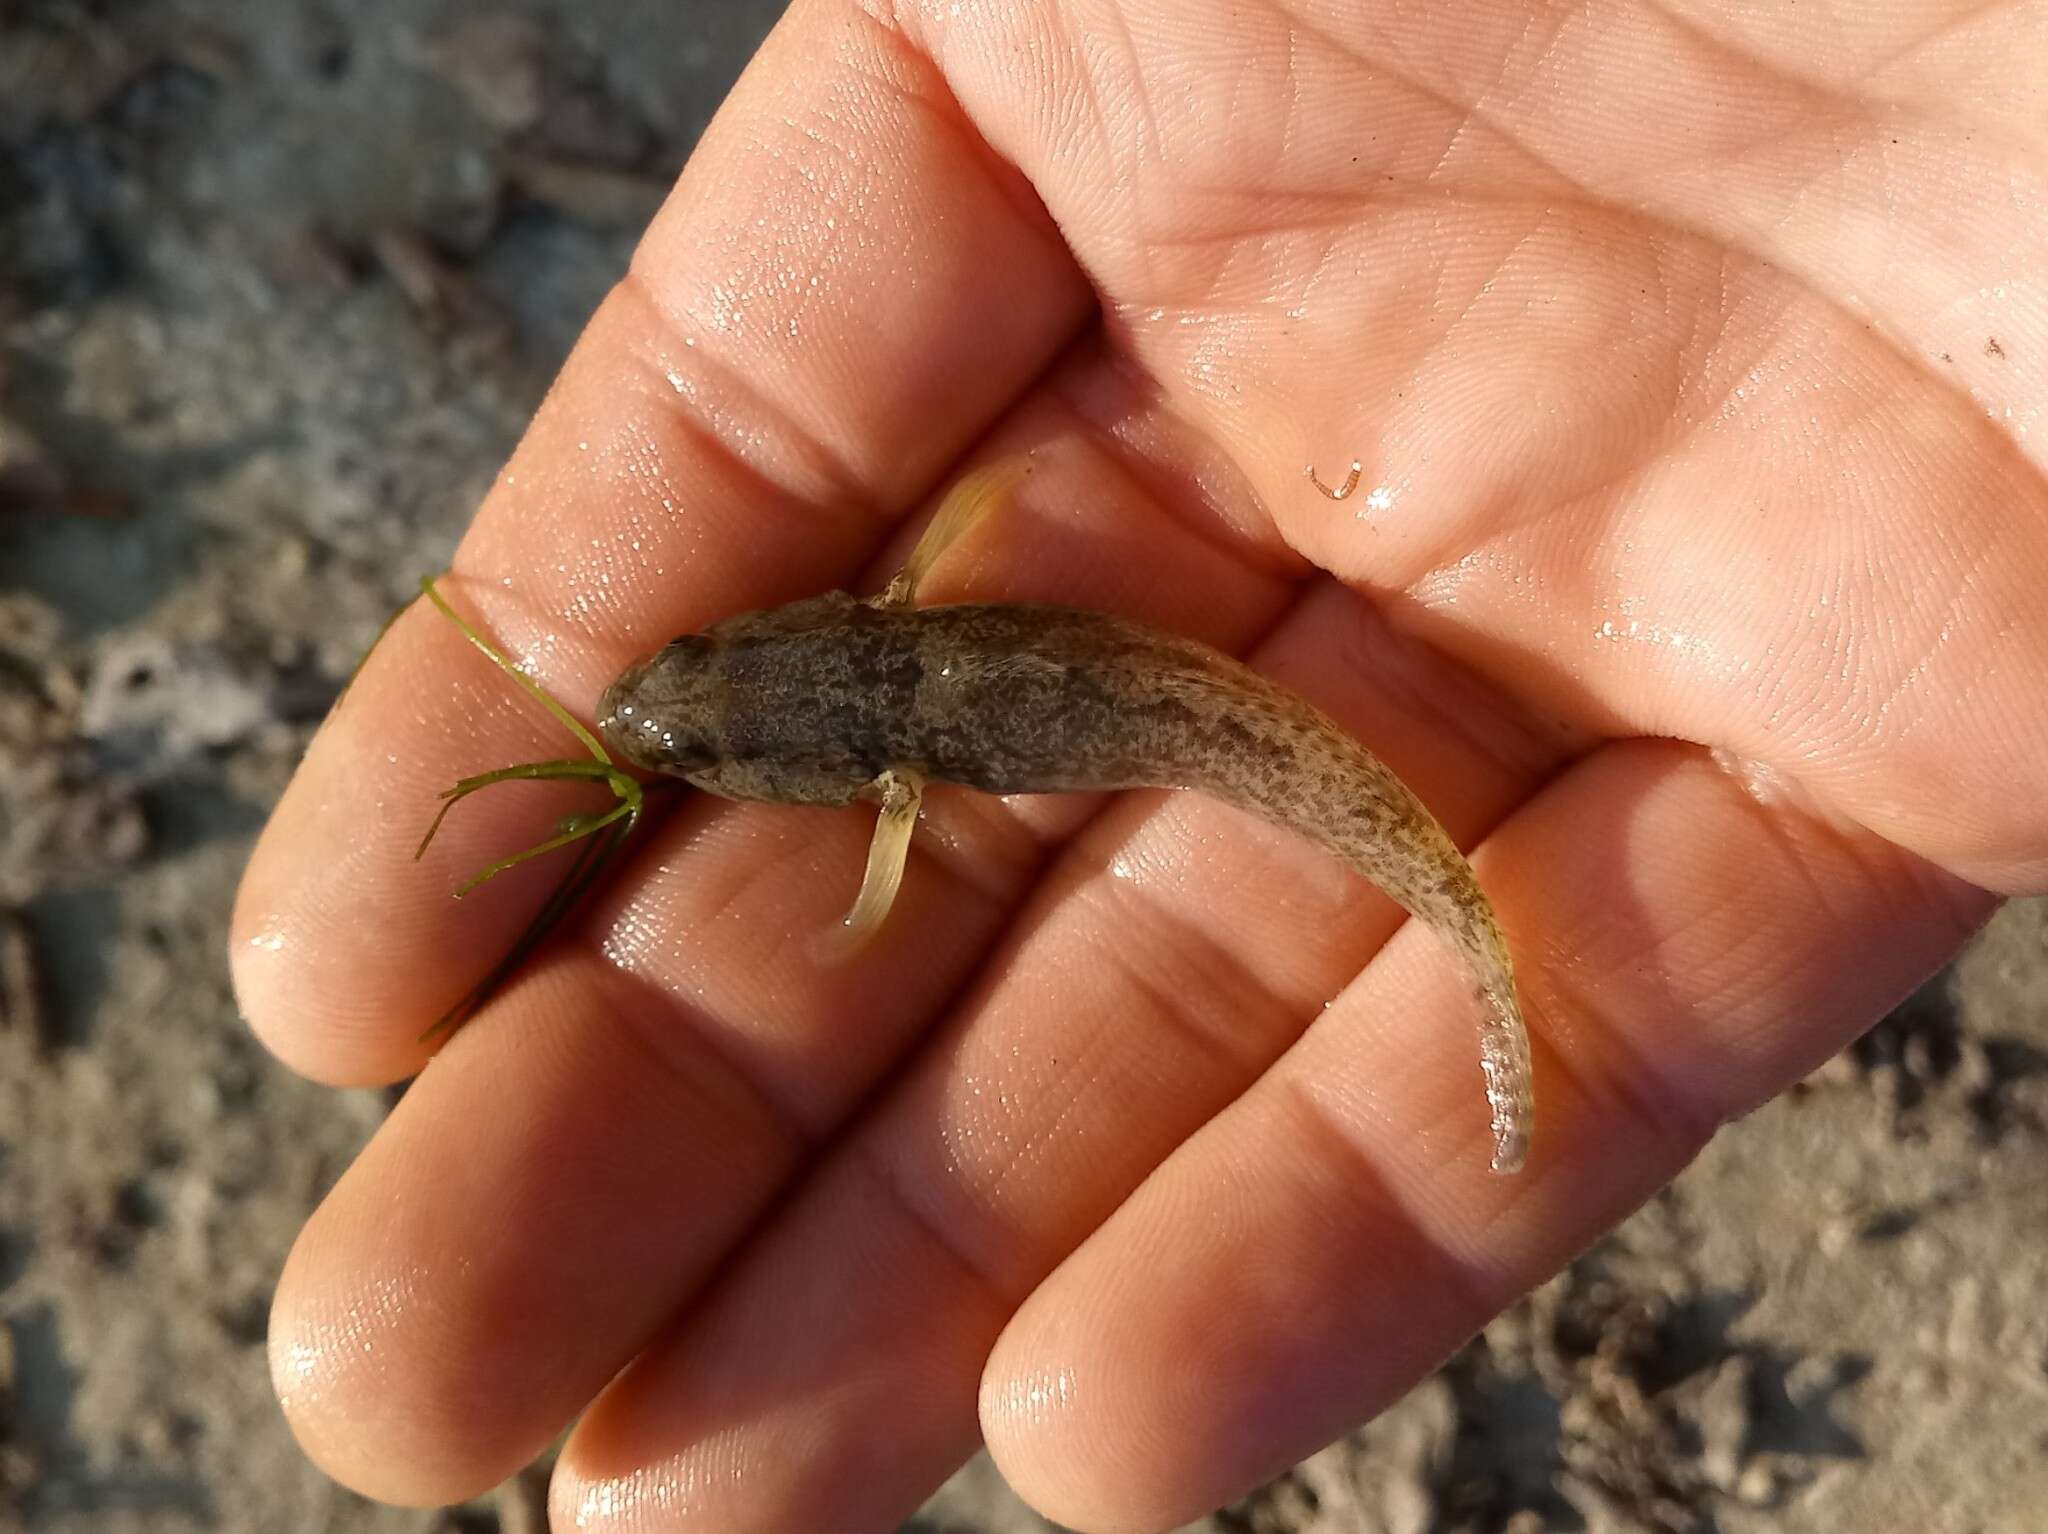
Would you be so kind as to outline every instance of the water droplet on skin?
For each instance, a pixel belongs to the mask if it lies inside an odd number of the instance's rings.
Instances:
[[[1071,1404],[1076,1392],[1074,1376],[1070,1368],[1060,1367],[1047,1374],[1025,1375],[1008,1381],[1003,1392],[1008,1415],[1025,1422],[1042,1422],[1066,1410]]]
[[[373,1367],[367,1363],[410,1311],[424,1271],[413,1267],[377,1279],[338,1308],[323,1307],[326,1313],[298,1317],[289,1337],[273,1337],[272,1382],[280,1400],[290,1407],[318,1400],[351,1373],[360,1376]]]
[[[641,1515],[652,1512],[658,1521],[668,1523],[694,1500],[696,1473],[678,1455],[654,1466],[646,1466],[618,1476],[588,1482],[558,1474],[557,1488],[551,1497],[558,1519],[566,1512],[570,1525],[576,1529],[613,1528],[644,1521]]]

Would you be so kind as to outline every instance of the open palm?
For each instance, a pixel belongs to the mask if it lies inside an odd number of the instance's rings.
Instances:
[[[1444,952],[1312,847],[1191,794],[1003,801],[936,790],[897,911],[869,951],[831,963],[818,944],[858,886],[870,815],[684,799],[571,931],[444,1048],[300,1237],[276,1301],[272,1363],[295,1430],[324,1467],[376,1497],[432,1502],[467,1496],[513,1470],[588,1406],[556,1476],[561,1528],[888,1530],[984,1437],[1025,1497],[1081,1528],[1157,1529],[1206,1510],[1374,1411],[1673,1174],[1715,1129],[1824,1059],[1951,951],[1999,893],[2048,887],[2047,497],[2037,425],[2048,358],[2048,167],[2029,93],[2048,48],[2037,9],[1903,4],[1845,34],[1807,7],[1281,5],[1275,0],[808,2],[785,20],[711,131],[462,544],[450,592],[578,709],[634,656],[735,611],[883,577],[962,458],[1035,450],[1029,489],[940,568],[931,598],[1033,598],[1126,612],[1244,654],[1322,704],[1389,761],[1468,847],[1513,940],[1536,1046],[1538,1134],[1527,1172],[1493,1176],[1463,980]],[[492,963],[549,886],[539,864],[450,902],[463,874],[532,841],[564,805],[559,785],[506,788],[461,809],[422,865],[410,858],[437,791],[460,775],[564,749],[545,720],[431,611],[412,610],[385,640],[281,803],[242,889],[234,961],[248,1016],[285,1062],[324,1081],[382,1083],[420,1070],[420,1033]],[[1300,471],[1339,480],[1358,457],[1360,488],[1331,502]]]

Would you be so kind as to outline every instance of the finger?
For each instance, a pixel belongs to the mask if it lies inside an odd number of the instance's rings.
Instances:
[[[872,554],[889,526],[1071,337],[1091,308],[1087,290],[1042,214],[965,126],[927,61],[857,8],[819,1],[798,7],[771,38],[706,136],[622,284],[601,308],[463,543],[450,593],[546,686],[581,706],[632,657],[717,615],[845,582]],[[295,1068],[334,1082],[383,1081],[418,1068],[421,1030],[483,971],[541,901],[553,875],[545,865],[520,869],[455,905],[444,894],[482,863],[538,840],[573,795],[528,788],[462,806],[420,866],[411,857],[440,788],[473,771],[573,749],[433,614],[415,609],[393,626],[314,745],[266,830],[240,891],[232,947],[238,994],[258,1034]]]
[[[1060,835],[1079,807],[1038,803],[1014,816],[996,800],[934,792],[891,920],[853,960],[824,963],[818,953],[859,882],[872,815],[692,799],[652,834],[636,861],[568,939],[554,946],[433,1061],[303,1232],[280,1283],[270,1333],[279,1393],[307,1450],[338,1479],[388,1500],[454,1501],[504,1476],[550,1439],[690,1296],[810,1150],[836,1130],[957,991],[1040,871],[1041,837]],[[1119,469],[1127,444],[1146,441],[1178,460],[1170,422],[1147,419],[1100,384],[1062,375],[1012,426],[1041,444],[1028,499],[975,543],[1024,594],[1065,589],[1088,601],[1112,602],[1128,572],[1075,552],[1132,538],[1159,579],[1148,615],[1234,647],[1267,624],[1294,588],[1215,542],[1214,530],[1152,504],[1142,455]],[[1087,424],[1099,403],[1115,434]],[[959,576],[949,560],[934,576],[943,586]]]
[[[1193,795],[1121,799],[1068,849],[951,1024],[902,1083],[683,1320],[594,1406],[565,1451],[554,1495],[560,1523],[593,1529],[893,1527],[974,1443],[974,1379],[1003,1319],[1058,1253],[1076,1244],[1124,1191],[1276,1056],[1397,922],[1392,905],[1297,840]],[[1516,733],[1497,704],[1469,697],[1425,655],[1392,643],[1353,596],[1326,586],[1284,624],[1260,655],[1279,675],[1304,685],[1346,680],[1325,702],[1439,803],[1453,828],[1473,834],[1550,769],[1554,748]],[[1468,1017],[1458,1031],[1476,1123],[1485,1119]]]
[[[1718,1124],[1749,1109],[1817,1064],[1932,969],[1990,909],[1991,898],[1873,839],[1763,806],[1696,749],[1640,742],[1603,750],[1538,799],[1489,841],[1479,867],[1505,911],[1540,1048],[1537,1152],[1528,1174],[1511,1180],[1485,1174],[1467,1069],[1448,1045],[1467,998],[1427,948],[1407,932],[1259,1083],[1176,1152],[1023,1304],[987,1361],[980,1418],[998,1462],[1029,1501],[1058,1520],[1101,1530],[1162,1528],[1221,1503],[1387,1404],[1488,1319],[1674,1175]]]

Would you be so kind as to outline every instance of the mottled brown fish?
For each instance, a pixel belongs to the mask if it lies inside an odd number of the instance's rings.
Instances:
[[[1474,981],[1495,1170],[1516,1171],[1526,1156],[1533,1110],[1528,1045],[1503,933],[1469,865],[1428,809],[1378,758],[1312,705],[1212,647],[1118,617],[1051,605],[982,602],[917,609],[911,601],[939,554],[998,501],[1023,471],[1013,463],[968,476],[951,493],[903,571],[882,595],[868,600],[837,592],[726,619],[631,666],[603,694],[600,734],[627,763],[731,798],[826,806],[875,801],[881,811],[862,888],[845,922],[857,941],[885,919],[900,882],[924,784],[941,781],[999,794],[1156,787],[1197,789],[1314,840],[1434,930],[1462,957]],[[580,729],[593,761],[529,764],[458,784],[450,799],[505,777],[581,776],[608,780],[621,802],[601,814],[572,819],[547,847],[604,829],[620,840],[638,814],[637,788]],[[589,880],[573,873],[542,915],[550,927]]]

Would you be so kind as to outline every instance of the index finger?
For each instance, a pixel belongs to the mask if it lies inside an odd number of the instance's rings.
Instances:
[[[675,633],[728,613],[846,582],[901,515],[1078,330],[1092,310],[1088,288],[1029,188],[971,129],[931,63],[856,5],[800,2],[771,36],[704,137],[622,281],[600,308],[460,547],[452,593],[544,686],[583,710],[618,668]],[[236,987],[246,1015],[270,1049],[302,1073],[338,1083],[372,1083],[410,1074],[425,1058],[420,1032],[489,965],[544,896],[552,871],[525,867],[456,904],[447,895],[467,872],[538,836],[561,805],[558,787],[506,788],[490,813],[459,814],[421,864],[412,856],[438,791],[465,774],[565,751],[562,739],[436,615],[414,608],[393,625],[301,766],[263,834],[240,889],[231,942]]]

